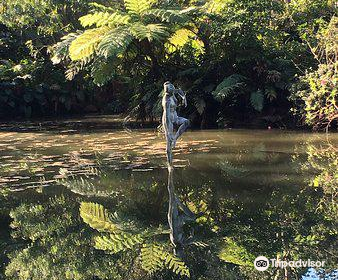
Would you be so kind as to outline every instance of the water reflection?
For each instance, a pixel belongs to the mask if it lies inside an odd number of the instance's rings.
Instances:
[[[168,168],[168,191],[169,197],[168,218],[168,222],[170,230],[170,240],[174,248],[174,254],[182,258],[184,254],[184,249],[187,245],[191,245],[193,241],[193,237],[192,233],[187,237],[184,231],[184,227],[186,223],[191,221],[195,221],[196,216],[187,206],[182,203],[175,192],[174,181],[174,169],[171,165]]]
[[[253,132],[203,132],[186,134],[174,173],[167,173],[165,166],[165,151],[144,154],[143,147],[153,141],[154,147],[159,145],[157,140],[145,140],[138,133],[136,139],[122,138],[118,133],[114,136],[126,146],[116,151],[113,141],[101,135],[83,136],[85,140],[93,143],[80,150],[83,145],[80,135],[72,135],[63,139],[68,144],[63,151],[50,147],[40,151],[42,144],[34,149],[35,144],[44,139],[37,138],[26,140],[24,135],[13,137],[8,148],[2,139],[1,163],[14,165],[28,157],[27,168],[23,165],[19,176],[13,170],[1,171],[0,176],[5,179],[17,179],[12,182],[5,181],[0,196],[0,242],[2,270],[0,279],[26,280],[63,279],[183,279],[189,275],[193,279],[203,280],[210,279],[302,279],[308,268],[286,269],[270,269],[265,272],[258,272],[252,266],[254,258],[259,255],[282,260],[325,260],[325,266],[320,273],[323,279],[336,279],[337,259],[337,163],[336,138],[330,144],[313,136],[294,134],[268,134]],[[53,181],[40,187],[28,188],[41,171],[46,177],[49,169]],[[142,135],[146,138],[155,137],[153,133],[148,132]],[[188,141],[196,141],[192,148],[185,146]],[[96,153],[95,141],[102,150]],[[185,246],[184,254],[180,251]]]

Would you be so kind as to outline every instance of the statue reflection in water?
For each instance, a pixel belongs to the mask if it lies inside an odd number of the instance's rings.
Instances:
[[[186,119],[177,115],[176,109],[178,105],[178,101],[176,95],[182,99],[184,105],[187,106],[186,96],[181,89],[177,89],[169,81],[164,84],[164,95],[162,100],[163,112],[162,123],[164,130],[167,144],[166,148],[168,168],[168,188],[169,198],[168,221],[170,229],[170,239],[173,246],[175,255],[182,257],[185,246],[191,244],[193,241],[193,236],[191,233],[187,238],[184,230],[184,226],[187,222],[196,220],[195,214],[186,206],[181,202],[175,193],[173,178],[173,174],[174,170],[172,152],[179,137],[185,132],[189,125],[189,120]],[[174,125],[179,125],[176,134],[174,131]]]

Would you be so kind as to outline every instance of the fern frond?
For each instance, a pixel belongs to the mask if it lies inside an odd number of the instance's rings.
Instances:
[[[118,222],[118,217],[115,213],[111,219],[111,217],[106,209],[101,205],[96,203],[92,203],[82,202],[80,208],[80,215],[85,223],[86,223],[91,227],[99,231],[115,233],[121,230],[121,227]],[[114,221],[112,221],[112,218],[113,218]]]
[[[246,78],[244,76],[236,74],[233,74],[223,80],[212,93],[215,98],[216,99],[220,101],[224,100],[232,94],[233,94],[238,90],[239,90],[245,86],[245,82]]]
[[[168,34],[167,28],[164,25],[160,24],[152,24],[144,25],[140,23],[139,23],[132,26],[131,29],[132,34],[139,40],[142,40],[146,38],[150,41],[157,40],[159,41],[164,39]]]
[[[166,252],[166,256],[164,258],[164,262],[166,267],[170,269],[175,273],[181,276],[185,276],[190,277],[190,273],[189,269],[184,262],[174,255],[168,252]]]
[[[67,80],[71,80],[82,70],[92,61],[93,57],[92,55],[90,56],[84,58],[84,59],[76,61],[74,61],[69,65],[67,70],[65,72],[65,76]]]
[[[82,32],[80,33],[70,33],[60,39],[62,40],[56,44],[52,47],[53,51],[53,55],[51,59],[51,60],[53,63],[54,64],[58,64],[68,56],[68,53],[69,47],[71,44]]]
[[[119,233],[114,233],[116,234],[111,234],[108,236],[100,236],[95,238],[95,248],[97,249],[109,251],[113,253],[115,253],[129,249],[133,248],[135,245],[143,243],[143,239],[141,234]]]
[[[254,109],[260,112],[262,111],[263,107],[264,100],[264,96],[261,90],[257,90],[259,91],[253,92],[251,93],[250,98],[250,102]]]
[[[114,7],[108,7],[101,4],[94,2],[90,2],[92,3],[87,4],[97,10],[104,11],[113,11],[117,8],[118,8],[116,4],[120,4],[117,2],[118,3],[113,3],[115,4]],[[112,2],[111,4],[113,4]]]
[[[165,259],[166,255],[166,253],[161,246],[154,244],[144,244],[142,248],[141,249],[141,265],[144,270],[151,274],[155,272],[164,268],[164,264],[163,259]]]
[[[109,26],[109,27],[123,24],[127,24],[130,20],[130,16],[126,14],[124,14],[117,12],[112,13],[106,12],[96,12],[92,14],[88,14],[79,18],[80,24],[84,27],[89,27],[94,25],[97,27],[105,26]]]
[[[195,36],[197,36],[192,31],[185,28],[184,28],[177,30],[169,39],[170,44],[171,44],[177,48],[184,46],[189,40]]]
[[[141,250],[141,265],[144,270],[151,274],[166,267],[171,270],[175,273],[181,276],[185,276],[190,277],[190,273],[189,269],[184,262],[177,257],[171,253],[167,252],[162,246],[155,244],[144,244]]]
[[[106,35],[98,45],[97,49],[99,54],[105,57],[116,56],[116,55],[125,51],[129,44],[132,40],[133,38],[128,29],[123,27],[118,27],[108,32]]]
[[[115,70],[116,70],[112,62],[108,60],[103,61],[102,59],[99,59],[95,61],[94,62],[91,68],[91,76],[93,77],[93,81],[96,85],[101,86],[105,84],[113,78],[116,72]]]
[[[175,23],[186,23],[189,19],[189,18],[186,14],[182,13],[181,14],[181,10],[177,10],[157,9],[149,9],[151,10],[147,10],[144,14],[146,15],[155,17],[159,18],[162,22]]]
[[[74,40],[72,42],[69,48],[69,53],[70,57],[73,61],[80,60],[84,59],[84,58],[88,57],[94,53],[96,47],[105,35],[109,30],[109,28],[107,27],[99,27],[101,28],[97,28],[89,29],[85,31]]]
[[[157,1],[155,0],[124,0],[125,6],[129,13],[139,15],[139,16],[141,15],[152,7],[152,5]]]

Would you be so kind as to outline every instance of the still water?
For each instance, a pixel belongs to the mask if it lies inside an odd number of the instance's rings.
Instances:
[[[195,218],[180,223],[180,237],[184,246],[182,255],[175,256],[169,233],[168,219],[169,197],[167,188],[168,174],[166,165],[164,136],[154,130],[109,129],[105,127],[79,127],[78,122],[67,122],[58,126],[22,124],[0,126],[0,279],[56,279],[89,279],[198,279],[337,279],[337,188],[338,184],[337,165],[338,134],[331,135],[273,130],[224,130],[188,131],[179,142],[175,150],[173,179],[180,218],[184,217],[184,207],[195,214]],[[252,264],[257,255],[285,261],[309,260],[326,262],[322,268],[269,268],[263,272],[257,271]]]

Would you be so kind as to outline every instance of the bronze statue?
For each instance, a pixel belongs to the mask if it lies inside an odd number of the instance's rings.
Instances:
[[[176,89],[173,84],[168,81],[164,83],[164,93],[162,101],[163,112],[162,121],[163,126],[165,134],[167,144],[167,148],[166,148],[168,164],[172,166],[172,151],[175,147],[176,143],[178,139],[186,130],[190,124],[189,120],[178,116],[176,110],[178,106],[178,101],[175,95],[178,95],[182,100],[184,105],[187,106],[186,97],[184,93],[180,88]],[[179,126],[176,133],[174,133],[174,124]]]

